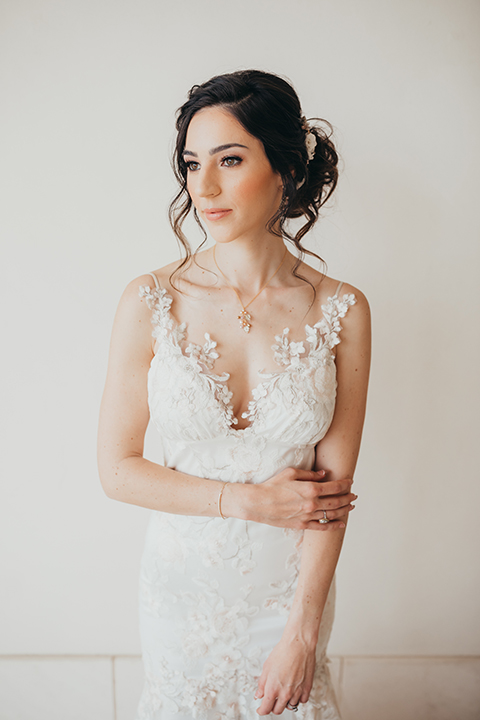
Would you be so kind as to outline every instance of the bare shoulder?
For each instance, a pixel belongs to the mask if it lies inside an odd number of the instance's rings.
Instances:
[[[155,289],[155,282],[151,274],[145,273],[133,279],[127,284],[120,298],[115,317],[113,332],[113,336],[130,345],[136,343],[151,351],[152,345],[152,308],[148,296],[141,289],[147,286],[151,289]]]
[[[367,299],[365,295],[361,290],[346,282],[342,282],[339,294],[340,299],[347,295],[354,295],[354,302],[347,315],[352,315],[356,317],[366,317],[370,318],[370,307]],[[336,291],[340,283],[339,281],[331,279]]]
[[[316,287],[316,303],[319,310],[325,306],[329,299],[338,295],[340,300],[348,300],[341,317],[341,344],[345,350],[347,345],[354,345],[370,346],[371,319],[369,303],[364,293],[358,288],[347,282],[328,276],[322,276],[321,280]]]
[[[130,305],[137,308],[147,306],[145,295],[141,292],[141,288],[146,287],[153,289],[156,287],[155,278],[159,287],[165,289],[169,292],[174,289],[170,281],[171,276],[181,263],[176,261],[158,269],[154,269],[143,274],[135,278],[129,282],[124,291],[120,301],[120,305]]]
[[[178,268],[180,260],[160,268],[152,270],[134,278],[126,286],[119,301],[115,318],[114,329],[123,334],[127,334],[146,345],[153,347],[152,330],[153,308],[152,304],[156,301],[143,289],[148,288],[152,291],[158,286],[173,295],[177,292],[170,282],[170,278],[173,272]]]
[[[349,309],[341,323],[345,329],[350,328],[355,328],[360,332],[365,333],[365,331],[370,329],[371,317],[370,307],[367,298],[363,292],[349,283],[343,283],[340,293],[340,299],[345,295],[349,296],[353,295],[354,299],[354,304]]]
[[[196,296],[207,286],[212,285],[212,275],[203,264],[203,258],[205,251],[199,253],[185,264],[181,259],[153,271],[161,288],[165,289],[168,293],[174,297],[178,296],[179,291],[186,296]],[[206,275],[208,278],[207,282],[205,279]],[[149,280],[152,281],[151,275]]]
[[[154,281],[151,275],[146,273],[131,280],[125,288],[121,296],[117,310],[123,314],[144,315],[149,311],[145,296],[141,291],[142,287],[147,286],[151,288],[155,287]]]
[[[343,282],[339,295],[339,300],[354,300],[349,302],[341,319],[340,343],[337,347],[337,366],[347,362],[355,364],[355,373],[362,364],[368,377],[368,369],[370,361],[371,345],[371,316],[369,303],[364,293],[353,285]]]
[[[312,284],[315,288],[315,299],[314,303],[315,311],[319,313],[328,300],[338,294],[341,300],[345,295],[354,297],[354,301],[349,307],[348,311],[342,324],[370,321],[370,310],[368,300],[362,291],[356,287],[345,281],[325,275],[302,263],[300,271],[304,278]]]
[[[174,289],[171,283],[171,278],[172,276],[182,263],[182,261],[178,260],[162,267],[151,271],[156,277],[160,286],[168,291]],[[151,275],[147,275],[147,277],[150,281],[150,283],[153,281]]]

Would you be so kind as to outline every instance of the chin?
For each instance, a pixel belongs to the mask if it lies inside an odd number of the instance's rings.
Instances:
[[[231,233],[223,233],[218,231],[216,228],[214,232],[212,232],[209,227],[209,235],[214,242],[220,244],[227,244],[232,242],[238,238],[238,235],[233,236]]]

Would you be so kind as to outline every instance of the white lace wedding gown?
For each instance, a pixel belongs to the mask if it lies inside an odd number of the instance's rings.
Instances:
[[[142,561],[140,579],[140,627],[146,682],[135,720],[258,720],[254,696],[263,663],[281,637],[295,591],[299,571],[303,533],[243,520],[174,515],[152,510]],[[205,345],[185,344],[187,325],[176,323],[170,313],[172,299],[153,276],[156,286],[139,288],[153,312],[152,321],[158,346],[149,371],[148,394],[151,417],[160,434],[166,466],[189,474],[222,481],[260,483],[287,467],[313,468],[315,446],[326,433],[333,417],[336,392],[336,373],[332,348],[339,342],[340,320],[355,301],[354,295],[332,296],[323,307],[323,317],[312,327],[307,325],[305,342],[290,342],[287,327],[272,348],[280,371],[261,375],[246,414],[250,425],[236,431],[227,374],[215,375],[216,343],[205,333]],[[340,720],[325,655],[334,615],[334,588],[333,583],[320,626],[314,684],[309,702],[298,706],[297,720]]]

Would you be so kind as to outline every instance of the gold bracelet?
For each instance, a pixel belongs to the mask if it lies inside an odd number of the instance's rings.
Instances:
[[[218,511],[219,515],[223,520],[227,519],[223,514],[221,508],[221,502],[223,493],[225,488],[227,484],[230,484],[228,482],[224,482],[219,494],[218,499]]]

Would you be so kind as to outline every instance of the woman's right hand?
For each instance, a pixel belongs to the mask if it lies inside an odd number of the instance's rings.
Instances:
[[[249,507],[246,519],[278,527],[297,529],[310,529],[329,531],[345,527],[345,516],[355,507],[351,503],[358,497],[351,492],[352,478],[347,478],[339,480],[325,481],[325,471],[312,471],[294,468],[287,468],[263,483],[242,486],[249,492]],[[322,524],[318,521],[324,518],[324,511],[329,522]],[[225,493],[223,502],[228,501],[228,493]]]

